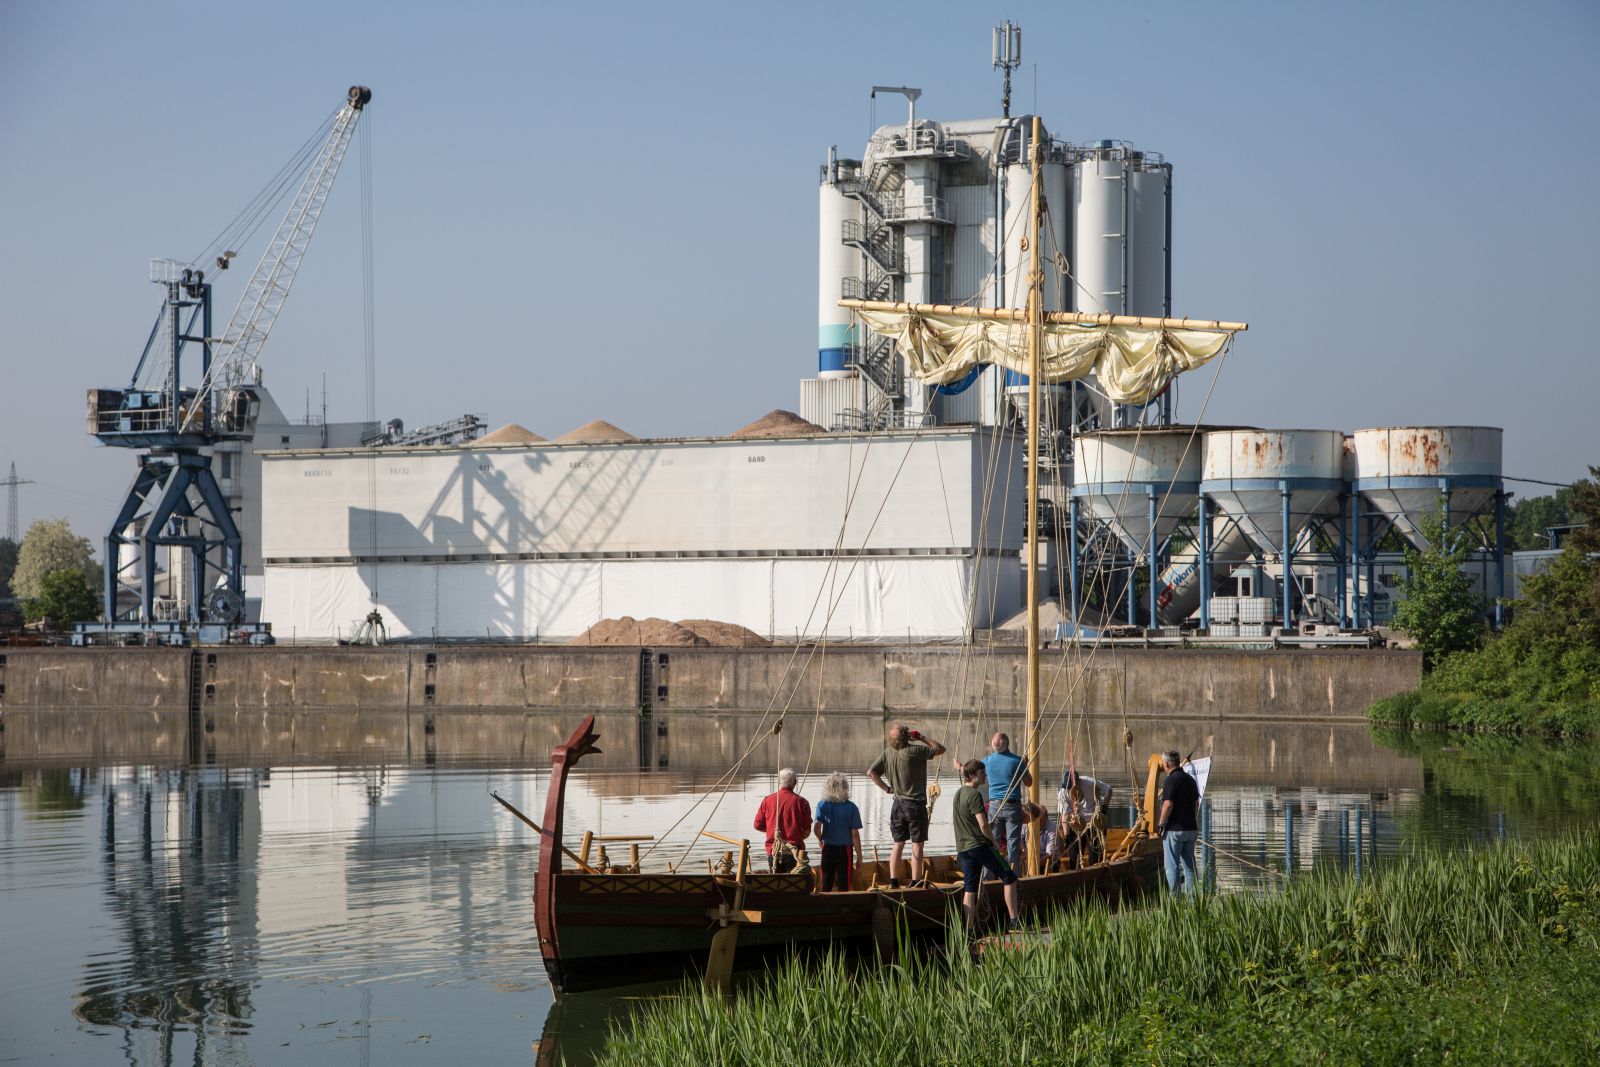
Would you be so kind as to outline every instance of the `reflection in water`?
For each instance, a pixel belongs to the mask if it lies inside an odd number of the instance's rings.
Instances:
[[[581,1062],[616,1013],[638,1002],[612,997],[573,998],[545,1020],[551,1001],[532,933],[531,898],[536,854],[533,835],[488,799],[493,788],[530,813],[542,810],[549,747],[572,727],[569,721],[518,712],[427,717],[405,712],[363,712],[355,721],[277,722],[244,735],[226,721],[216,724],[218,750],[252,754],[206,766],[106,763],[60,749],[62,732],[11,729],[0,769],[0,936],[9,964],[0,970],[0,1059],[169,1064],[293,1060],[312,1063],[431,1061],[447,1057],[497,1062],[558,1053]],[[1474,841],[1592,821],[1600,810],[1600,786],[1589,772],[1597,750],[1411,734],[1376,739],[1362,726],[1134,722],[1137,752],[1209,744],[1216,759],[1206,813],[1217,860],[1206,873],[1224,890],[1273,885],[1321,863],[1365,867],[1415,841]],[[662,834],[682,817],[678,833],[649,860],[695,863],[722,846],[684,851],[699,825],[742,836],[780,764],[807,772],[806,792],[833,768],[851,772],[869,849],[887,847],[887,808],[860,773],[882,744],[878,717],[831,716],[767,736],[757,717],[667,714],[645,721],[626,713],[601,719],[603,757],[583,763],[570,786],[568,817],[574,832]],[[1119,723],[1096,723],[1073,738],[1076,764],[1117,784],[1116,821],[1127,823],[1130,783]],[[965,756],[981,752],[991,726],[931,721],[916,723]],[[752,757],[720,803],[694,808],[734,757],[753,745]],[[951,847],[948,807],[934,818],[933,847]],[[18,748],[22,737],[50,738],[43,751]],[[1043,767],[1051,785],[1061,769],[1059,755]]]
[[[159,1062],[171,1062],[173,1032],[192,1030],[196,1062],[208,1062],[213,1041],[223,1050],[236,1048],[251,1015],[250,987],[256,979],[255,850],[260,836],[246,830],[247,815],[252,817],[258,775],[253,772],[175,772],[163,776],[139,775],[128,781],[102,780],[101,871],[107,909],[115,926],[113,949],[91,955],[84,968],[75,1013],[83,1022],[109,1027],[149,1027],[161,1033]]]

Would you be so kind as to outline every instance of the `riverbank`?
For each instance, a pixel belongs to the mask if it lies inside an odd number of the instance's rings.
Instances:
[[[1026,685],[1026,657],[1020,648],[842,646],[786,648],[696,648],[408,645],[376,647],[0,649],[0,709],[145,710],[215,716],[286,710],[438,709],[610,712],[700,711],[761,714],[786,707],[884,719],[979,711],[1002,718],[1021,713]],[[1106,648],[1093,652],[1049,652],[1041,666],[1046,708],[1091,717],[1137,716],[1234,721],[1357,722],[1372,702],[1418,686],[1422,662],[1416,653],[1382,650],[1223,650]]]
[[[796,1057],[831,1063],[948,1064],[976,1062],[1187,1063],[1595,1062],[1600,1042],[1600,832],[1590,829],[1558,839],[1398,859],[1362,883],[1350,876],[1314,876],[1270,896],[1235,895],[1188,904],[1173,900],[1114,918],[1103,905],[1087,904],[1053,920],[1051,942],[1022,951],[990,954],[977,964],[964,952],[903,955],[899,967],[854,972],[841,960],[790,965],[750,986],[733,1010],[719,1000],[693,995],[654,1004],[612,1036],[598,1062],[610,1064],[766,1064]]]

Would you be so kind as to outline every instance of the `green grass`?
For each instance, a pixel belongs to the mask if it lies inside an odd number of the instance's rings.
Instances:
[[[793,1062],[890,1065],[1100,1062],[1583,1062],[1600,1050],[1600,831],[1476,852],[1423,853],[1397,859],[1364,884],[1331,873],[1302,880],[1283,893],[1162,902],[1117,916],[1093,902],[1052,917],[1052,943],[974,963],[963,951],[907,950],[893,967],[859,969],[836,957],[809,966],[793,962],[748,986],[733,1006],[697,993],[656,1005],[612,1035],[598,1062],[617,1064],[769,1064]]]

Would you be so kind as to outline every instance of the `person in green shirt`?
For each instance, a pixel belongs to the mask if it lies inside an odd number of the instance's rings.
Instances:
[[[983,763],[975,759],[966,761],[962,768],[963,786],[957,791],[953,804],[953,817],[957,858],[963,873],[963,904],[969,928],[975,926],[977,897],[985,870],[999,878],[1003,885],[1003,895],[1008,914],[1008,930],[1020,930],[1017,876],[996,848],[985,811],[986,773]]]
[[[893,796],[890,817],[890,829],[893,843],[889,866],[890,888],[900,888],[898,876],[905,842],[912,844],[911,877],[913,886],[920,883],[924,875],[924,845],[928,836],[927,763],[947,751],[943,745],[907,727],[904,723],[896,722],[891,725],[888,734],[888,745],[869,769],[869,777],[879,788]]]

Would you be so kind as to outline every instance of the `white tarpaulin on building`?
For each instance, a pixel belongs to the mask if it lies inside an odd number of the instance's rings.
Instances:
[[[706,618],[743,625],[764,636],[856,638],[955,638],[970,632],[969,599],[983,627],[998,584],[1002,606],[1014,604],[1021,572],[1014,557],[986,557],[974,580],[972,560],[959,557],[869,557],[856,561],[847,556],[834,563],[824,559],[607,560],[268,566],[261,612],[282,641],[348,638],[374,606],[381,611],[389,636],[449,639],[571,637],[606,617]]]

